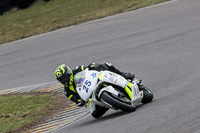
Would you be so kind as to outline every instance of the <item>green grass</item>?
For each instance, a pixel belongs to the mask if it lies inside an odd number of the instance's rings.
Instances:
[[[112,15],[119,13],[128,11],[155,4],[162,2],[168,1],[170,0],[52,0],[48,2],[45,2],[41,0],[37,0],[32,6],[27,9],[23,10],[18,10],[6,12],[3,16],[0,16],[0,44],[20,39],[39,34],[51,31],[72,25],[74,25],[88,21]]]
[[[15,131],[21,127],[25,126],[28,123],[32,122],[37,119],[43,117],[43,116],[48,114],[48,110],[53,108],[54,105],[52,104],[57,100],[59,100],[56,97],[49,94],[36,95],[30,94],[23,94],[25,95],[19,94],[21,95],[2,96],[0,96],[0,132],[2,133],[10,131]]]

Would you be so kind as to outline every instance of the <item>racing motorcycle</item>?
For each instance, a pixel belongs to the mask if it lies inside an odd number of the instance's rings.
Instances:
[[[116,110],[120,109],[127,112],[131,112],[135,111],[137,105],[141,103],[145,104],[151,102],[153,98],[153,94],[152,93],[148,88],[141,84],[141,80],[134,79],[131,81],[126,79],[120,75],[117,74],[109,71],[99,71],[101,72],[86,69],[85,70],[80,72],[75,75],[74,76],[74,81],[76,85],[76,90],[80,96],[83,100],[90,103],[90,105],[95,104],[105,108],[110,108]]]

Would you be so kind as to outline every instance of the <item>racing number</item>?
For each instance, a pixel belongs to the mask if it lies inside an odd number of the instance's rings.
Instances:
[[[88,86],[92,85],[91,84],[91,82],[87,80],[86,79],[85,84]]]
[[[87,80],[86,79],[85,84],[83,87],[83,90],[87,91],[86,92],[87,94],[89,89],[90,88],[86,87],[91,85],[91,82]]]

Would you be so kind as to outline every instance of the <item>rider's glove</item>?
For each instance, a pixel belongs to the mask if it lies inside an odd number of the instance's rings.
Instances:
[[[76,105],[79,106],[84,106],[85,105],[85,101],[80,99],[76,101]]]
[[[126,73],[122,72],[122,76],[127,79],[133,80],[135,76],[135,75],[130,73]]]

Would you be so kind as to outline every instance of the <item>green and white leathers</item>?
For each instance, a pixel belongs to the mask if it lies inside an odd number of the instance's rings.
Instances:
[[[119,109],[129,112],[135,111],[136,107],[137,104],[142,102],[143,99],[146,99],[146,95],[144,91],[139,89],[139,84],[140,84],[139,80],[135,79],[131,82],[127,80],[123,77],[122,76],[112,72],[108,71],[100,71],[100,72],[88,70],[89,69],[85,69],[85,70],[78,73],[74,76],[74,81],[76,85],[76,90],[81,98],[85,101],[90,103],[90,108],[91,114],[96,108],[95,104],[96,105],[106,108],[111,108],[116,110]],[[153,94],[150,99],[148,95],[149,102],[153,99]]]

